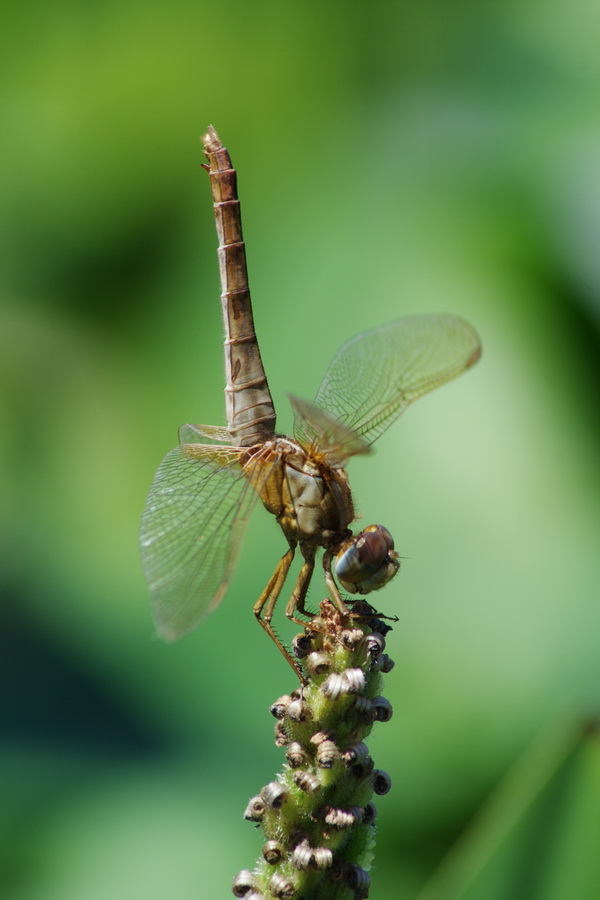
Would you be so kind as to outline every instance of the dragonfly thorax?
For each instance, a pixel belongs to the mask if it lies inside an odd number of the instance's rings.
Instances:
[[[288,541],[327,547],[340,542],[347,536],[349,523],[354,519],[354,509],[346,472],[342,469],[333,469],[313,456],[298,443],[286,436],[273,440],[273,455],[277,457],[277,461],[267,479],[261,494],[261,500],[268,511],[275,515]]]

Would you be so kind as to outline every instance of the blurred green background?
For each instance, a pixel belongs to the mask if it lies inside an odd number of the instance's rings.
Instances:
[[[476,369],[417,404],[378,443],[374,457],[352,461],[349,471],[364,522],[381,521],[390,528],[405,559],[400,576],[378,600],[400,618],[387,647],[397,663],[386,684],[396,715],[372,734],[375,764],[389,771],[395,788],[381,801],[372,897],[429,900],[558,900],[600,897],[600,749],[591,722],[598,711],[599,653],[597,405],[600,274],[600,66],[597,5],[581,3],[356,3],[198,2],[23,2],[5,4],[1,15],[0,274],[1,471],[0,894],[8,900],[111,900],[226,897],[233,874],[254,864],[262,840],[241,817],[248,798],[272,778],[284,755],[273,746],[269,703],[294,686],[290,671],[256,626],[250,609],[283,550],[277,525],[257,509],[234,583],[223,605],[201,629],[172,647],[155,640],[136,547],[139,519],[153,472],[184,422],[223,423],[223,374],[216,239],[198,135],[214,122],[238,169],[256,323],[282,429],[291,427],[286,391],[311,399],[333,352],[351,335],[408,313],[446,311],[469,318],[483,337],[484,355]]]

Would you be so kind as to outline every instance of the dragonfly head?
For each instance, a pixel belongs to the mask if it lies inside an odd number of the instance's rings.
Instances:
[[[395,576],[400,566],[398,555],[394,549],[394,542],[390,533],[385,527],[378,525],[371,525],[343,543],[335,558],[334,571],[341,586],[350,593],[358,593],[364,595],[385,585]]]

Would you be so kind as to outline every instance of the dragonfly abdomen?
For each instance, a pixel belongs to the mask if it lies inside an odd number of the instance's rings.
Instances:
[[[227,425],[234,446],[251,446],[271,439],[274,435],[276,416],[255,333],[248,280],[239,201],[237,191],[237,179],[228,151],[222,145],[214,129],[210,127],[203,139],[211,185],[216,226],[219,240],[218,256],[222,291],[221,297],[225,334],[224,350],[226,377],[225,398]]]

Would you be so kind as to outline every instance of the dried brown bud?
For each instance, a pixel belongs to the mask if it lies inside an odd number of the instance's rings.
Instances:
[[[294,637],[292,641],[292,651],[295,657],[299,659],[305,658],[312,650],[312,638],[304,632],[301,632]]]
[[[341,755],[344,764],[348,766],[353,766],[357,764],[361,764],[368,757],[369,753],[367,745],[362,741],[360,742],[355,742],[348,745],[342,750]]]
[[[266,862],[272,865],[274,865],[281,861],[284,855],[284,846],[277,841],[271,839],[262,847],[262,855]]]
[[[310,846],[309,841],[305,839],[297,844],[292,853],[291,862],[292,866],[299,870],[306,870],[311,866],[313,859],[313,852]]]
[[[345,879],[349,888],[354,891],[355,900],[361,900],[368,897],[371,882],[369,874],[359,866],[355,864],[349,864]]]
[[[286,752],[286,758],[291,768],[298,768],[305,765],[309,762],[309,755],[300,742],[295,741],[290,743]]]
[[[375,720],[381,722],[387,722],[391,719],[393,712],[391,704],[385,697],[377,696],[371,701],[375,716]]]
[[[364,809],[359,806],[353,806],[346,809],[338,808],[329,806],[324,809],[324,821],[329,825],[339,830],[349,828],[361,821],[364,815]]]
[[[365,685],[365,674],[361,668],[349,668],[343,673],[347,684],[347,693],[360,694],[364,691]]]
[[[319,744],[316,755],[316,762],[319,767],[327,769],[332,767],[335,761],[339,756],[339,752],[337,746],[333,740],[325,740]]]
[[[365,643],[368,654],[374,659],[378,658],[385,648],[385,639],[381,634],[374,632],[365,636]]]
[[[286,798],[286,791],[283,785],[279,782],[273,781],[264,786],[261,791],[260,795],[269,809],[280,809]]]
[[[371,802],[365,806],[364,811],[363,820],[363,824],[368,825],[372,824],[376,821],[377,813],[377,809],[375,805]]]
[[[333,855],[331,849],[324,847],[317,847],[313,849],[312,857],[313,855],[313,864],[316,869],[324,870],[331,867],[333,860]]]
[[[283,721],[278,721],[275,726],[274,734],[276,746],[283,747],[289,744],[290,740],[289,735],[288,735]]]
[[[296,894],[296,887],[294,883],[284,876],[276,872],[272,877],[269,883],[269,888],[272,896],[281,900],[293,900]]]
[[[388,773],[382,770],[375,769],[372,774],[373,782],[373,790],[378,795],[385,795],[391,790],[391,779]]]
[[[312,793],[322,786],[318,777],[310,773],[303,770],[296,770],[293,775],[293,780],[298,787],[303,791],[307,793]]]
[[[306,720],[309,715],[308,707],[303,699],[299,698],[291,701],[287,708],[287,715],[289,719],[295,722],[302,722]]]
[[[363,638],[363,633],[360,629],[344,630],[340,636],[340,640],[343,646],[350,650],[354,650]]]
[[[292,698],[288,695],[284,695],[274,702],[270,709],[271,714],[277,719],[282,719],[285,715]]]
[[[248,870],[242,870],[234,877],[232,885],[232,891],[234,895],[239,898],[247,896],[251,891],[257,888],[257,884],[256,877]]]
[[[244,814],[244,818],[251,821],[258,822],[262,821],[266,807],[266,803],[261,796],[254,796],[249,802]]]
[[[312,676],[319,676],[328,672],[331,668],[333,661],[331,654],[324,651],[316,651],[310,653],[306,659],[306,667]]]

